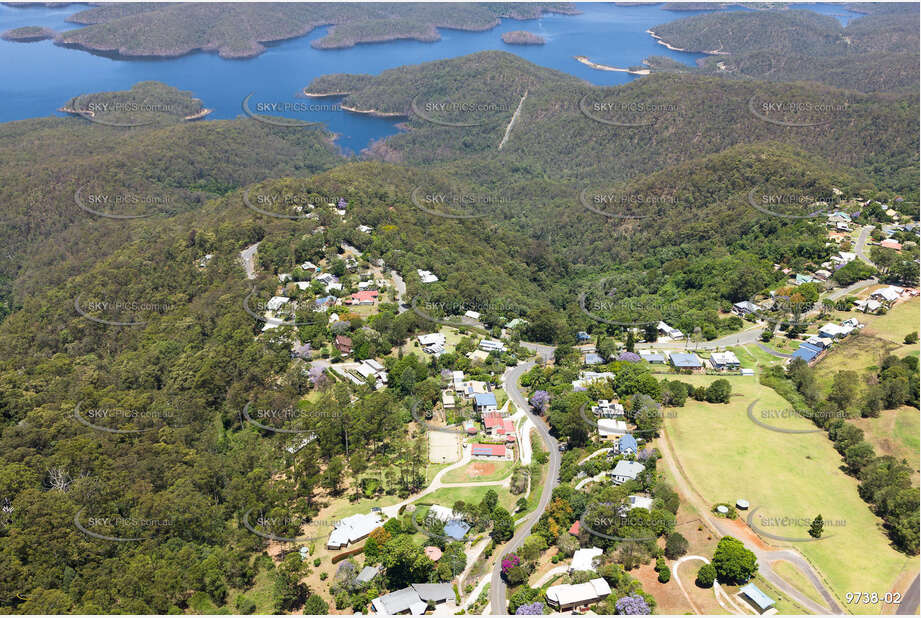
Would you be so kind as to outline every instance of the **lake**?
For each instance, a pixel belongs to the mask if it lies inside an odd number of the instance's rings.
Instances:
[[[155,80],[191,92],[214,112],[208,118],[232,118],[242,114],[242,101],[252,92],[250,110],[256,102],[299,102],[294,96],[317,76],[329,73],[377,73],[399,66],[449,58],[486,50],[502,50],[514,53],[538,65],[563,71],[598,85],[618,85],[636,78],[630,74],[595,70],[576,61],[573,56],[584,55],[597,63],[624,68],[637,65],[650,55],[667,56],[691,65],[704,54],[672,51],[657,43],[645,30],[657,25],[704,11],[665,11],[661,5],[620,6],[594,3],[577,5],[584,13],[574,16],[548,15],[536,20],[519,21],[507,19],[490,31],[474,32],[440,29],[442,40],[432,43],[401,41],[360,45],[341,50],[316,50],[309,43],[325,35],[326,28],[317,29],[307,36],[274,44],[258,57],[244,60],[225,60],[212,53],[195,53],[172,59],[122,59],[56,46],[50,41],[19,43],[0,40],[0,122],[57,114],[56,109],[77,94],[128,89],[139,81]],[[371,117],[332,109],[278,114],[324,123],[339,136],[336,143],[346,152],[356,153],[373,141],[398,132],[397,120]],[[53,8],[39,6],[20,8],[0,5],[0,31],[28,25],[45,26],[59,31],[75,28],[65,18],[87,7],[79,5]],[[544,46],[509,46],[500,40],[501,33],[521,29],[535,32],[548,40]],[[860,14],[832,4],[803,4],[796,7],[834,16],[844,23]],[[311,100],[334,108],[335,99]]]

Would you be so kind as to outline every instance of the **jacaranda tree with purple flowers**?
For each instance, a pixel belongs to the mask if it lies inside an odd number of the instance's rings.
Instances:
[[[546,410],[550,400],[550,396],[548,392],[544,390],[537,390],[532,395],[530,399],[530,403],[532,406],[538,413],[543,414]]]
[[[615,606],[616,610],[619,615],[649,615],[651,611],[645,600],[640,595],[632,595],[618,599]]]
[[[516,615],[542,615],[544,612],[544,604],[541,602],[535,602],[523,605],[522,605],[516,610]]]
[[[640,362],[642,359],[637,353],[624,351],[620,353],[617,359],[619,361],[634,363]]]

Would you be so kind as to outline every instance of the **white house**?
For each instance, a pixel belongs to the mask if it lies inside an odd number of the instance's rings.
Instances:
[[[481,314],[480,313],[475,311],[469,310],[464,313],[464,317],[465,316],[474,320],[479,320],[481,316]]]
[[[597,421],[598,433],[600,439],[605,441],[614,440],[628,433],[626,422],[622,420],[610,419],[602,418]]]
[[[356,514],[345,518],[336,523],[327,543],[327,548],[333,550],[342,548],[365,538],[374,530],[382,525],[384,521],[380,513],[372,511],[366,514]]]
[[[658,332],[662,333],[671,339],[675,340],[684,338],[684,334],[679,330],[672,327],[662,321],[660,321],[657,326]]]
[[[603,554],[603,549],[596,547],[577,549],[573,555],[568,571],[571,573],[577,571],[595,571],[594,560]]]
[[[870,297],[884,302],[891,303],[899,299],[904,289],[897,286],[890,286],[876,290],[870,296]]]
[[[426,270],[417,269],[417,272],[423,284],[436,282],[440,279],[430,271]]]
[[[845,334],[840,326],[832,323],[828,323],[821,327],[818,332],[820,337],[827,338],[832,338],[832,339],[841,337]]]
[[[641,463],[634,461],[620,460],[610,474],[612,481],[615,485],[619,485],[631,480],[635,480],[639,474],[643,472],[646,468]]]
[[[711,354],[710,361],[714,369],[722,370],[726,369],[733,370],[740,368],[740,362],[736,355],[731,351],[727,351],[723,352],[714,352]]]
[[[290,301],[289,297],[278,296],[274,296],[266,303],[266,308],[270,311],[276,311],[286,304]]]
[[[598,405],[592,407],[591,410],[597,416],[608,418],[624,415],[624,406],[618,402],[613,402],[603,399],[598,401]]]
[[[376,389],[384,388],[387,384],[388,380],[388,376],[385,367],[380,363],[373,359],[368,359],[361,362],[361,363],[355,370],[365,379],[370,378],[374,379]]]
[[[479,342],[478,348],[483,351],[490,352],[496,351],[501,352],[505,352],[505,345],[501,341],[493,340],[487,340],[485,339]]]
[[[614,374],[611,372],[604,372],[582,371],[579,375],[579,379],[572,382],[573,388],[587,388],[592,383],[598,380],[614,379]]]
[[[549,604],[558,611],[564,612],[580,606],[589,605],[605,599],[611,592],[611,588],[603,578],[596,578],[582,584],[563,584],[549,587],[546,591],[546,597]]]

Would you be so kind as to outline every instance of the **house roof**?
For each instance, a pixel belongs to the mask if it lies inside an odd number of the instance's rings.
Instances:
[[[732,364],[736,365],[740,364],[740,362],[736,355],[731,351],[724,352],[715,352],[711,354],[711,361],[719,365],[728,365]]]
[[[492,393],[478,393],[473,396],[476,406],[497,406],[496,396]]]
[[[670,353],[670,360],[675,367],[688,368],[698,368],[702,366],[700,358],[695,353]]]
[[[612,476],[620,476],[635,479],[637,475],[644,471],[645,467],[638,462],[623,460],[619,460],[612,472]]]
[[[665,362],[665,358],[664,354],[646,351],[640,351],[640,357],[649,362]]]
[[[338,345],[351,346],[352,342],[351,338],[343,335],[337,335],[335,338],[335,343]]]
[[[573,523],[568,532],[572,535],[578,535],[580,530],[580,521],[578,520]]]
[[[624,453],[627,449],[631,449],[636,452],[638,445],[635,438],[631,434],[627,434],[620,437],[618,443],[619,450]]]
[[[372,604],[379,614],[395,615],[409,610],[412,615],[422,615],[427,608],[427,604],[422,600],[417,592],[411,586],[403,589],[392,592],[372,600]]]
[[[375,512],[371,512],[366,514],[356,514],[345,518],[337,522],[329,537],[328,545],[343,546],[361,539],[369,534],[375,529],[380,526],[382,522],[379,514]]]
[[[374,577],[378,575],[379,571],[378,567],[370,566],[365,566],[360,572],[357,577],[357,581],[361,583],[366,583],[371,581]]]
[[[614,419],[599,419],[597,422],[598,432],[600,436],[619,435],[624,434],[627,430],[627,426],[625,421]]]
[[[808,346],[802,346],[792,353],[792,358],[800,358],[808,362],[814,359],[820,352]]]
[[[634,495],[630,495],[628,498],[628,502],[631,508],[640,508],[648,510],[651,510],[653,503],[653,499],[645,496]]]
[[[596,578],[582,584],[565,584],[554,586],[547,588],[546,593],[547,598],[561,606],[576,604],[580,604],[591,601],[595,599],[608,596],[611,592],[610,587],[603,578]]]
[[[751,312],[757,311],[761,308],[751,302],[746,300],[747,301],[736,302],[733,306],[741,310],[745,310]]]
[[[749,583],[740,589],[740,593],[744,594],[752,600],[763,611],[776,604],[775,601],[758,588],[754,583]]]
[[[455,597],[452,586],[448,583],[421,583],[410,585],[423,601],[427,601],[442,602]]]
[[[506,448],[505,445],[485,444],[473,444],[471,455],[505,456],[506,452]]]
[[[363,290],[358,292],[351,294],[351,300],[360,302],[370,300],[376,300],[380,293],[376,290]]]
[[[570,569],[574,571],[594,571],[593,560],[603,554],[603,549],[595,547],[578,549],[574,552],[570,565]]]
[[[591,365],[602,364],[604,361],[600,355],[596,353],[589,353],[585,355],[585,364]]]

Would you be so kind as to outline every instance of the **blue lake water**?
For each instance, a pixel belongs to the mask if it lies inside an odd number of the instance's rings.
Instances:
[[[486,50],[502,50],[514,53],[536,64],[563,71],[599,85],[618,85],[636,78],[628,74],[591,69],[573,58],[582,54],[599,63],[619,67],[637,66],[648,56],[661,54],[691,65],[704,54],[672,51],[655,42],[646,29],[704,11],[665,11],[661,5],[619,6],[608,4],[578,4],[582,14],[573,16],[551,15],[529,21],[503,20],[498,27],[482,33],[440,29],[442,39],[434,43],[403,41],[360,45],[342,50],[316,50],[309,43],[325,35],[325,27],[309,35],[275,44],[255,59],[225,60],[212,53],[194,53],[179,58],[150,60],[113,58],[58,46],[49,41],[30,43],[0,42],[0,122],[57,114],[55,110],[77,94],[128,89],[139,81],[156,80],[191,92],[213,111],[210,118],[232,118],[242,114],[241,101],[254,91],[250,109],[258,102],[307,102],[295,99],[296,93],[318,76],[330,73],[377,73],[399,66],[455,57]],[[339,137],[337,142],[345,151],[358,152],[374,140],[396,133],[398,121],[334,110],[277,114],[326,124]],[[0,31],[28,25],[45,26],[59,31],[75,28],[65,18],[87,7],[76,5],[55,8],[41,7],[15,8],[0,4]],[[544,46],[510,46],[500,40],[501,33],[521,29],[537,33],[548,40]],[[860,15],[833,4],[803,4],[796,7],[837,17],[842,24]]]

